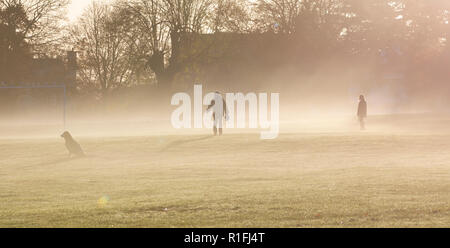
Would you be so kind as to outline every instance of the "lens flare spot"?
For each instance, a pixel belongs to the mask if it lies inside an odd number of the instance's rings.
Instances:
[[[98,199],[97,204],[99,208],[105,208],[107,205],[110,199],[108,196],[102,196],[102,197]]]

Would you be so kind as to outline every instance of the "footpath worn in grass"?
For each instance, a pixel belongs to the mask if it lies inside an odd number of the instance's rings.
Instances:
[[[450,227],[450,135],[429,135],[372,133],[308,134],[281,134],[278,139],[262,141],[257,134],[231,134],[221,137],[201,136],[159,136],[124,138],[84,138],[78,139],[87,154],[86,158],[69,159],[61,139],[0,140],[0,227]]]

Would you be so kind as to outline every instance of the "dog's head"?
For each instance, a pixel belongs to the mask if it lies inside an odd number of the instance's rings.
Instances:
[[[72,137],[70,133],[67,131],[66,131],[60,136],[65,139],[70,139]]]

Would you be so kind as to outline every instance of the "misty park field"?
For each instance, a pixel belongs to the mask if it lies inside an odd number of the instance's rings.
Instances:
[[[77,138],[88,156],[81,158],[69,158],[62,139],[55,138],[6,138],[0,140],[0,227],[450,227],[450,133],[447,128],[450,118],[444,121],[411,117],[405,123],[411,124],[411,130],[402,128],[401,118],[372,118],[372,123],[389,122],[392,128],[379,126],[375,129],[366,131],[360,133],[355,125],[344,130],[330,129],[332,131],[301,129],[292,124],[274,140],[260,140],[257,132],[227,133],[222,137],[212,137],[206,129],[203,133],[190,134],[131,136],[82,136]]]

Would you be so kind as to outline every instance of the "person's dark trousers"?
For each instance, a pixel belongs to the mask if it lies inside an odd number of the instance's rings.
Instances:
[[[223,133],[223,128],[219,128],[219,130],[215,125],[213,128],[214,135],[215,135],[216,137],[218,132],[220,137]]]

